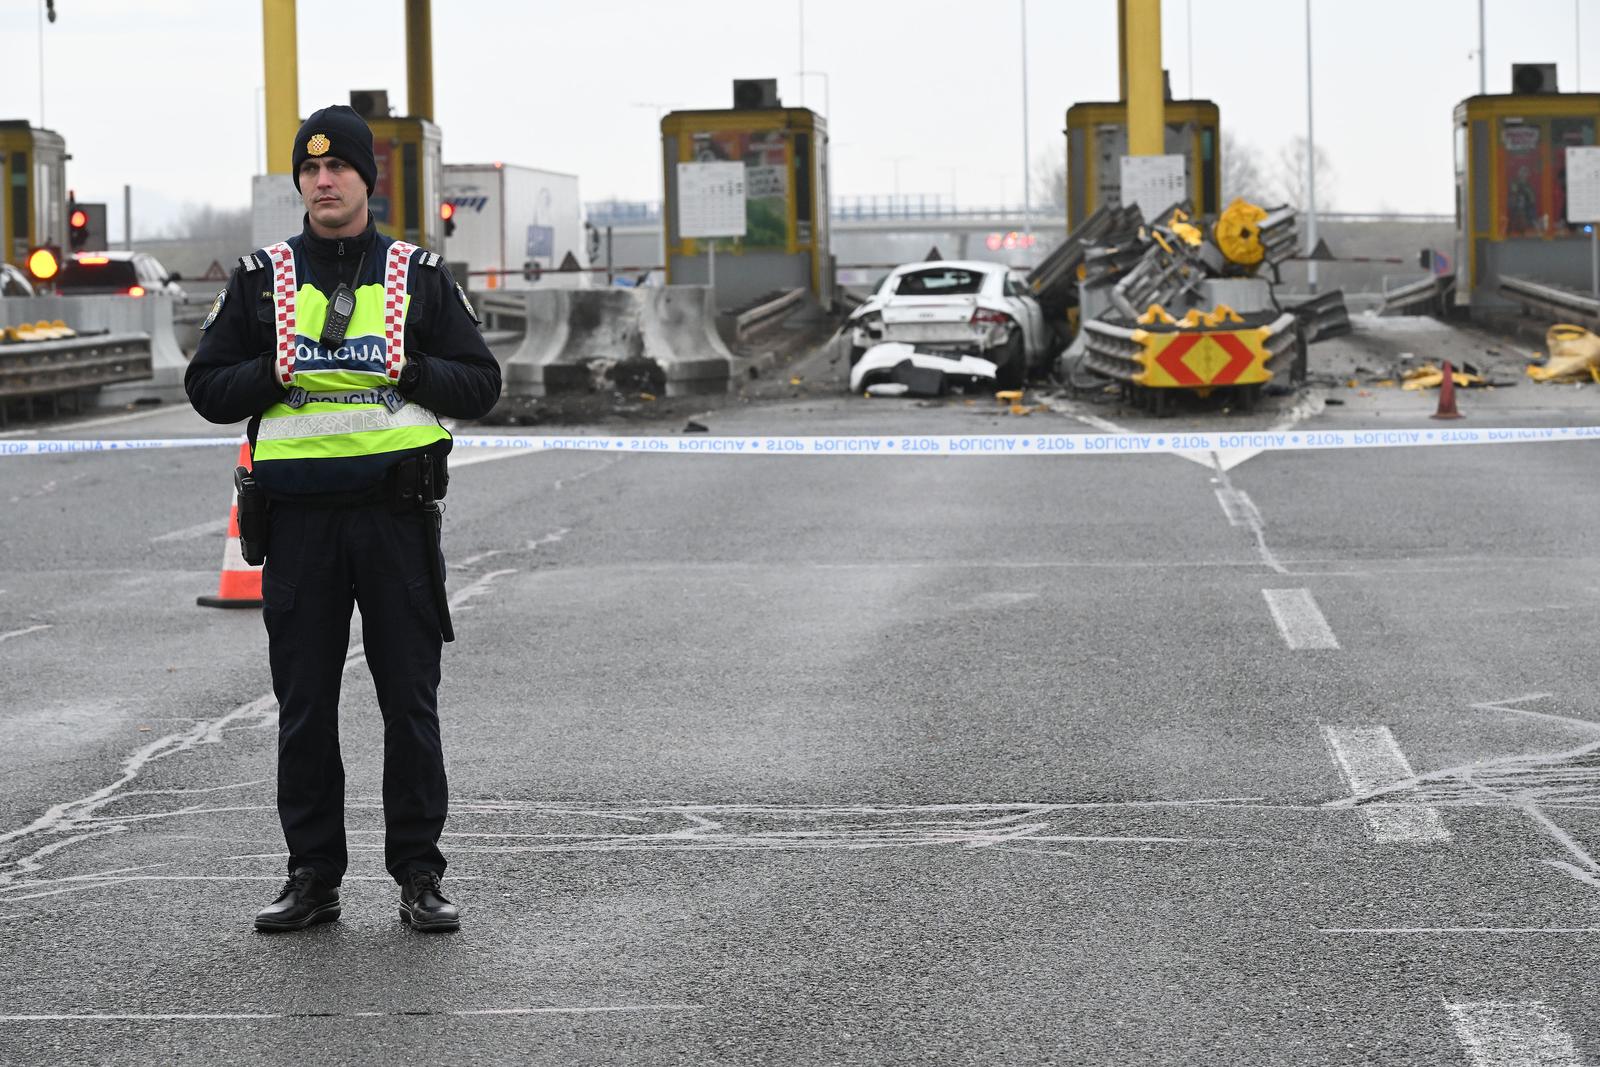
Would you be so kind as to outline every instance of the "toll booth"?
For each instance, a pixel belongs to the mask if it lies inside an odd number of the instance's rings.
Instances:
[[[64,138],[54,131],[33,127],[25,120],[0,121],[0,172],[4,177],[4,187],[0,195],[0,258],[19,266],[25,264],[31,249],[47,245],[64,250],[67,241],[65,161],[67,157]]]
[[[444,247],[444,223],[439,211],[443,192],[442,138],[439,126],[425,119],[406,117],[367,117],[373,133],[377,175],[369,205],[376,227],[386,235],[441,252]]]
[[[1459,103],[1454,110],[1454,157],[1456,188],[1455,303],[1488,312],[1516,307],[1499,289],[1501,276],[1521,277],[1588,291],[1591,284],[1590,239],[1583,226],[1566,222],[1566,146],[1595,145],[1600,118],[1600,94],[1526,92],[1473,96]]]
[[[1067,162],[1067,227],[1070,232],[1103,204],[1120,207],[1121,158],[1128,154],[1127,103],[1077,103],[1066,112]],[[1218,105],[1208,100],[1165,101],[1165,154],[1184,156],[1189,203],[1198,214],[1214,216],[1220,211],[1220,122]]]
[[[826,308],[832,308],[834,281],[829,222],[829,157],[825,118],[808,109],[779,107],[774,94],[767,102],[773,106],[671,112],[661,119],[664,194],[664,257],[667,284],[707,284],[710,276],[706,241],[678,237],[677,163],[743,161],[746,167],[746,236],[718,239],[716,274],[718,307],[733,308],[776,290],[806,288]]]

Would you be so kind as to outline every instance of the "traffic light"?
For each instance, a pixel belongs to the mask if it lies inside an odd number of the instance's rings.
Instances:
[[[29,251],[26,261],[26,267],[33,280],[40,283],[52,280],[59,273],[60,261],[59,249],[50,246],[39,246]]]
[[[447,238],[454,235],[455,227],[454,217],[455,211],[455,205],[447,200],[440,204],[440,216],[444,223],[444,234]]]
[[[88,242],[89,234],[89,216],[87,211],[72,204],[69,208],[69,236],[71,248],[75,251],[83,249]]]

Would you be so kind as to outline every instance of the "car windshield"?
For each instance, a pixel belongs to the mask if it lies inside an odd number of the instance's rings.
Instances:
[[[895,290],[896,295],[928,295],[937,296],[978,294],[982,287],[984,275],[976,271],[950,267],[941,267],[912,272],[901,276]]]

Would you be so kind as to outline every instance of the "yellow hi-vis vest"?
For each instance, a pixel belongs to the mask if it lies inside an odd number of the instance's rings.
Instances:
[[[296,264],[299,240],[283,242],[262,250],[271,268],[275,319],[274,358],[279,381],[290,390],[288,397],[262,412],[252,460],[256,479],[267,492],[281,494],[358,493],[375,487],[394,463],[451,438],[433,411],[402,399],[396,387],[404,345],[413,257],[435,255],[403,241],[392,241],[385,249],[380,235],[371,250],[384,253],[380,284],[367,282],[370,271],[356,279],[355,306],[343,343],[331,351],[319,341],[328,312],[328,296],[309,283],[299,285]]]

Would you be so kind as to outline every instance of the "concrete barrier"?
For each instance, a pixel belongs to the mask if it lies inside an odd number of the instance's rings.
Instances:
[[[526,329],[521,344],[505,363],[506,394],[515,397],[638,389],[670,396],[727,392],[735,359],[717,334],[711,292],[704,286],[559,290],[537,289],[523,293]],[[504,300],[509,294],[501,292],[495,299]]]
[[[188,362],[174,331],[173,297],[153,294],[142,297],[104,296],[45,296],[0,298],[0,327],[32,322],[60,320],[77,331],[106,331],[113,334],[142,333],[150,337],[151,377],[147,380],[104,386],[100,394],[101,402],[119,404],[154,398],[166,403],[186,400],[182,380]]]

